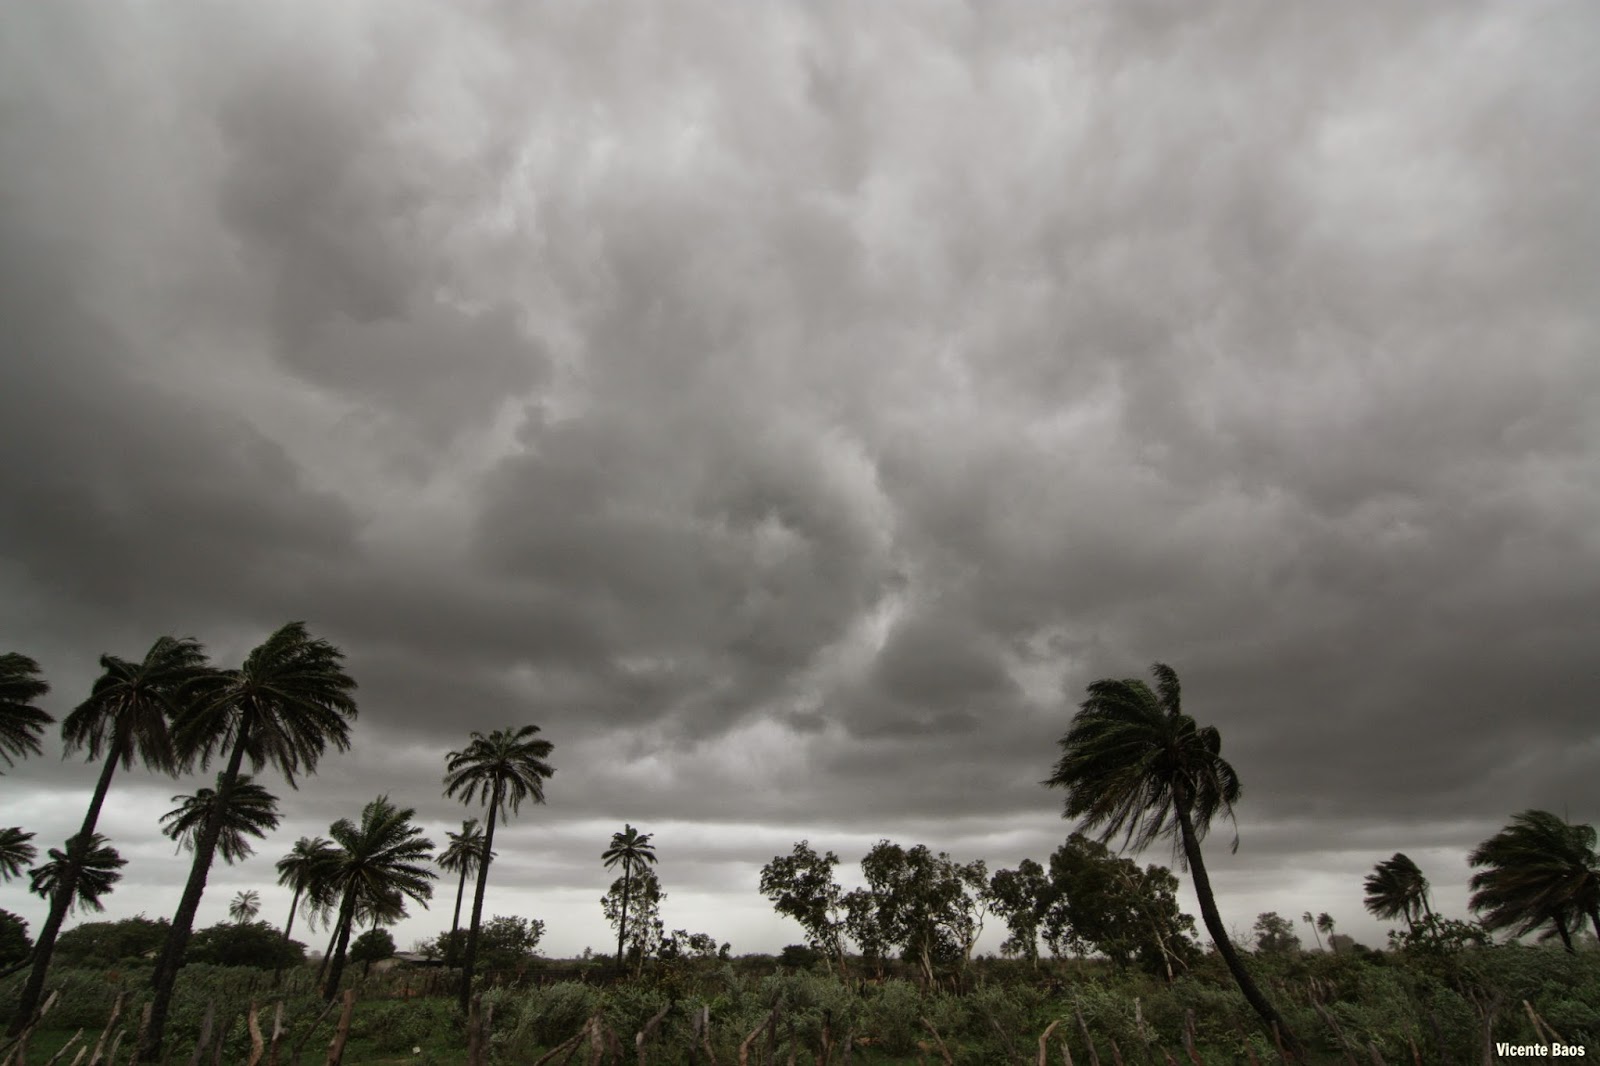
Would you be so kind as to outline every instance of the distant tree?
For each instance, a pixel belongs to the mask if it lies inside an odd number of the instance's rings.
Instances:
[[[1329,933],[1329,949],[1335,955],[1349,952],[1360,946],[1356,944],[1353,938],[1345,934],[1339,933]]]
[[[1402,916],[1413,931],[1422,917],[1433,915],[1428,900],[1429,884],[1416,864],[1405,854],[1396,852],[1390,859],[1381,861],[1364,881],[1365,894],[1364,905],[1368,911],[1378,918],[1390,920]]]
[[[453,964],[459,954],[460,938],[456,935],[459,929],[459,917],[467,878],[477,870],[484,854],[484,834],[477,818],[463,820],[461,833],[446,832],[447,844],[438,857],[437,862],[441,869],[458,874],[458,890],[454,906],[449,942],[451,949],[445,956],[446,960]]]
[[[1326,912],[1322,912],[1316,917],[1316,928],[1330,937],[1328,949],[1336,955],[1339,949],[1333,945],[1332,938],[1334,934],[1335,922],[1331,915]]]
[[[796,843],[790,855],[774,857],[760,872],[760,890],[773,904],[776,911],[799,922],[807,937],[808,944],[837,963],[841,977],[845,976],[845,953],[844,942],[846,931],[844,893],[832,875],[840,860],[830,851],[819,856],[805,840]]]
[[[1285,955],[1298,953],[1302,946],[1299,937],[1295,934],[1292,922],[1269,910],[1258,915],[1254,925],[1257,952],[1266,955]]]
[[[37,850],[31,842],[36,834],[23,831],[20,827],[0,828],[0,881],[8,881],[20,875],[36,861]]]
[[[500,970],[520,971],[536,958],[536,951],[545,931],[545,924],[542,920],[513,916],[497,916],[484,923],[481,931],[479,958],[485,972]]]
[[[625,824],[624,831],[613,834],[610,845],[602,854],[604,866],[608,869],[620,866],[622,871],[622,890],[620,904],[620,919],[617,924],[618,932],[618,963],[617,972],[621,974],[621,964],[627,927],[627,915],[633,877],[658,861],[650,841],[653,834],[641,834],[630,824]]]
[[[305,946],[297,941],[285,941],[277,928],[265,921],[232,921],[211,926],[195,933],[186,949],[185,962],[224,966],[248,967],[264,970],[276,970],[299,965],[305,961]]]
[[[33,948],[33,943],[27,932],[28,924],[25,919],[7,910],[0,909],[0,967],[9,967],[22,962],[28,958]]]
[[[291,850],[275,864],[279,886],[291,888],[293,893],[290,912],[283,931],[284,940],[289,940],[296,911],[304,897],[313,911],[332,909],[337,897],[333,884],[333,875],[337,865],[337,847],[324,837],[300,837]]]
[[[55,718],[33,704],[49,692],[49,684],[40,677],[40,669],[36,661],[18,652],[0,653],[0,756],[8,767],[15,765],[15,759],[40,754],[42,750],[40,742],[45,726],[52,724]]]
[[[1308,925],[1312,930],[1319,951],[1323,950],[1320,934],[1317,927],[1315,918],[1310,911],[1305,911],[1302,916],[1302,921]]]
[[[242,924],[252,921],[260,911],[260,900],[259,893],[254,890],[245,890],[237,893],[231,903],[229,909],[229,915],[236,922]]]
[[[1053,896],[1052,885],[1042,866],[1032,859],[1023,859],[1016,870],[1006,869],[997,870],[990,880],[989,893],[993,910],[1006,922],[1010,935],[1000,946],[1002,954],[1023,956],[1034,968],[1038,966],[1038,943],[1040,927]]]
[[[647,867],[634,873],[630,883],[625,890],[623,877],[617,878],[600,901],[604,916],[613,929],[623,929],[624,891],[628,894],[632,916],[627,922],[627,937],[624,947],[625,957],[634,959],[636,972],[642,972],[644,960],[657,954],[664,935],[664,927],[659,916],[661,903],[666,897],[655,872]]]
[[[85,922],[63,932],[57,941],[56,960],[64,965],[86,967],[111,967],[129,960],[142,960],[160,948],[170,930],[169,923],[164,919],[152,920],[141,915],[112,922]]]
[[[1594,826],[1569,823],[1549,811],[1529,810],[1516,815],[1504,829],[1478,846],[1468,857],[1469,865],[1482,869],[1471,878],[1471,909],[1482,916],[1483,925],[1490,930],[1511,929],[1518,937],[1547,924],[1569,953],[1576,953],[1571,931],[1587,918],[1600,938],[1600,857],[1595,853],[1596,833]]]
[[[349,952],[351,961],[362,964],[364,973],[370,972],[371,963],[394,957],[397,949],[392,936],[386,929],[376,928],[365,931],[352,942]]]
[[[222,807],[221,824],[217,841],[217,851],[230,866],[254,853],[247,838],[265,839],[268,833],[278,827],[279,817],[276,798],[248,775],[240,775]],[[162,834],[178,842],[180,851],[194,852],[196,838],[207,824],[218,801],[219,790],[201,787],[193,795],[174,795],[171,800],[180,805],[161,816]]]
[[[785,968],[792,969],[808,970],[826,958],[822,953],[809,945],[791,944],[784,947],[780,953],[777,960],[779,965]]]
[[[1181,911],[1177,899],[1178,883],[1169,870],[1154,864],[1142,869],[1133,861],[1116,855],[1105,844],[1076,832],[1051,855],[1049,873],[1050,885],[1042,915],[1045,939],[1057,955],[1069,949],[1080,955],[1095,950],[1121,968],[1135,961],[1148,972],[1164,974],[1169,984],[1178,971],[1189,968],[1198,952],[1190,936],[1194,931],[1193,919]]]
[[[900,947],[904,957],[915,962],[925,983],[933,984],[936,964],[965,965],[982,926],[988,903],[988,872],[982,859],[968,864],[957,863],[946,853],[934,853],[923,844],[906,848],[883,839],[871,849],[861,864],[875,918],[876,935],[887,945]]]
[[[82,908],[86,911],[100,912],[105,909],[100,900],[122,876],[119,871],[126,863],[103,835],[96,833],[89,838],[87,847],[82,846],[82,837],[75,836],[68,841],[66,849],[48,849],[49,862],[30,871],[30,891],[43,898],[52,899],[63,883],[73,885],[73,895],[68,907],[69,912]]]

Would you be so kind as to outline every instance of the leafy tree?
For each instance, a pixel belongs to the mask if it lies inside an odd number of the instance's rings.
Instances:
[[[904,957],[916,962],[924,980],[930,984],[935,980],[935,964],[965,964],[980,931],[988,903],[988,872],[982,859],[963,866],[944,853],[933,854],[924,844],[907,849],[884,839],[872,848],[861,863],[875,917],[873,936],[879,937],[884,946],[900,946]]]
[[[19,653],[9,652],[0,655],[0,759],[4,759],[8,767],[16,765],[14,759],[42,753],[40,742],[45,726],[54,723],[54,718],[33,704],[49,692],[49,684],[39,676],[40,668],[34,660]]]
[[[1450,955],[1469,947],[1483,947],[1492,943],[1488,934],[1479,924],[1444,918],[1435,914],[1428,914],[1413,927],[1404,931],[1392,930],[1387,934],[1390,950],[1433,955]]]
[[[99,816],[117,768],[131,769],[136,760],[157,773],[176,774],[181,764],[171,738],[169,723],[198,681],[206,676],[208,668],[203,648],[196,640],[163,637],[155,641],[138,663],[107,654],[100,657],[101,675],[95,680],[88,698],[61,723],[65,756],[85,749],[89,761],[100,760],[100,771],[82,824],[74,839],[93,840]],[[71,868],[57,885],[37,938],[32,969],[19,998],[9,1035],[16,1036],[37,1008],[56,940],[66,916],[80,898]]]
[[[330,826],[330,835],[339,848],[331,881],[341,898],[335,945],[324,991],[325,998],[331,1001],[336,995],[359,902],[365,901],[374,920],[381,919],[385,912],[403,911],[402,896],[424,903],[432,897],[432,881],[438,876],[424,864],[432,859],[433,844],[422,836],[423,830],[411,822],[416,810],[397,807],[384,795],[365,806],[359,826],[345,818]]]
[[[240,775],[223,806],[217,849],[226,864],[231,865],[254,853],[246,837],[262,839],[280,824],[276,798],[247,775]],[[179,806],[161,816],[162,834],[178,842],[180,851],[194,851],[197,837],[207,824],[218,801],[219,790],[201,788],[191,795],[177,795],[170,798]]]
[[[235,788],[247,757],[253,774],[272,765],[294,789],[297,774],[313,774],[329,744],[341,752],[349,749],[349,722],[356,717],[355,682],[342,671],[343,653],[332,644],[312,637],[302,622],[291,622],[277,630],[247,655],[240,668],[214,672],[193,701],[185,702],[174,722],[175,742],[185,757],[207,767],[213,757],[226,751],[228,763],[217,781],[222,800],[195,839],[193,865],[172,924],[172,932],[154,968],[150,1022],[138,1055],[143,1062],[159,1061],[172,994],[221,834],[228,794]]]
[[[1512,929],[1518,937],[1548,923],[1569,953],[1576,953],[1570,931],[1587,917],[1600,938],[1600,857],[1595,852],[1596,832],[1594,826],[1569,823],[1549,811],[1527,810],[1513,817],[1511,823],[1468,855],[1469,865],[1481,869],[1468,883],[1473,892],[1469,905],[1489,930]]]
[[[1433,915],[1428,901],[1429,883],[1415,863],[1405,854],[1396,852],[1390,859],[1381,861],[1364,881],[1365,894],[1364,907],[1377,918],[1391,920],[1396,917],[1403,917],[1411,929],[1415,930],[1418,921],[1425,915]]]
[[[0,909],[0,967],[8,967],[26,960],[33,949],[33,943],[27,932],[28,924],[26,920],[8,910]]]
[[[336,864],[337,850],[334,844],[324,837],[300,837],[289,852],[275,864],[279,885],[292,888],[293,894],[290,912],[283,931],[284,940],[289,940],[295,914],[304,895],[312,909],[330,910],[336,898],[332,884]]]
[[[1038,942],[1041,924],[1053,898],[1052,885],[1042,866],[1032,859],[1023,859],[1016,870],[1000,869],[991,877],[988,891],[992,907],[1006,923],[1010,935],[999,947],[1003,955],[1022,955],[1035,968],[1039,964]]]
[[[61,933],[56,946],[56,959],[66,965],[90,967],[108,967],[130,959],[142,959],[159,949],[170,931],[170,924],[164,919],[152,920],[140,915],[135,917],[112,922],[88,922],[79,924]]]
[[[837,961],[841,977],[845,976],[845,955],[844,940],[846,932],[844,893],[832,875],[840,860],[830,851],[819,856],[806,841],[796,843],[790,856],[775,856],[760,872],[760,890],[773,904],[777,913],[796,919],[801,925],[811,947]]]
[[[458,891],[456,896],[448,945],[450,949],[445,956],[446,960],[453,963],[459,952],[460,940],[458,936],[460,912],[467,878],[478,869],[484,854],[484,835],[477,818],[463,820],[461,833],[446,832],[448,844],[438,857],[437,863],[444,871],[459,873]]]
[[[449,752],[443,795],[466,803],[481,802],[488,808],[483,857],[479,869],[458,997],[461,1013],[466,1014],[480,937],[481,919],[489,869],[493,859],[493,839],[498,816],[516,813],[525,800],[544,804],[543,784],[555,771],[546,761],[554,749],[550,741],[537,738],[539,727],[530,725],[514,730],[497,730],[490,734],[472,733],[469,744],[463,750]]]
[[[186,948],[185,961],[220,966],[249,967],[264,970],[277,970],[298,965],[305,961],[305,946],[297,941],[285,941],[278,929],[266,921],[233,921],[214,925],[196,932]]]
[[[230,904],[229,915],[236,922],[243,924],[252,921],[260,911],[260,900],[259,893],[254,890],[245,890],[237,893]]]
[[[1175,978],[1174,968],[1187,969],[1197,952],[1189,936],[1194,930],[1192,918],[1181,911],[1177,901],[1177,882],[1168,869],[1154,865],[1141,869],[1136,863],[1113,853],[1105,844],[1076,832],[1051,855],[1049,873],[1050,887],[1042,917],[1046,941],[1057,954],[1069,948],[1079,955],[1096,950],[1120,968],[1136,961],[1149,972],[1164,974],[1169,983]]]
[[[777,961],[780,966],[791,969],[809,970],[827,957],[810,945],[791,944],[784,947],[779,954]]]
[[[641,972],[645,959],[658,953],[664,934],[664,927],[659,916],[660,904],[666,896],[654,871],[646,867],[633,874],[631,885],[625,888],[623,878],[616,878],[601,901],[604,916],[614,929],[623,929],[625,891],[634,916],[627,924],[628,934],[624,949],[636,962],[636,972]]]
[[[632,878],[657,861],[651,841],[652,834],[641,834],[630,824],[625,824],[624,831],[613,834],[610,846],[601,854],[605,868],[610,869],[620,865],[622,872],[622,888],[620,917],[617,926],[618,930],[617,973],[621,973],[622,961],[627,925],[627,916]]]
[[[1293,923],[1274,912],[1264,912],[1258,915],[1254,926],[1257,951],[1269,955],[1285,955],[1297,953],[1301,950],[1301,941],[1294,931]]]
[[[37,855],[37,849],[31,842],[36,834],[24,832],[19,826],[0,829],[0,881],[7,881],[22,874],[24,870],[33,864]]]
[[[363,973],[370,971],[371,963],[393,957],[396,952],[396,945],[391,934],[384,928],[373,928],[364,932],[353,941],[350,947],[349,954],[351,961],[363,964]]]
[[[68,907],[69,912],[81,908],[87,911],[100,912],[105,909],[99,898],[109,892],[122,875],[119,871],[126,863],[103,835],[97,833],[88,838],[87,847],[82,846],[83,838],[76,835],[68,841],[66,849],[48,849],[49,862],[30,871],[30,891],[43,898],[52,899],[63,884],[71,885],[74,892]]]
[[[670,960],[683,959],[707,960],[718,957],[719,949],[715,940],[709,933],[691,933],[685,929],[677,929],[663,939],[659,952],[661,958]],[[817,958],[824,957],[818,952],[814,952]]]
[[[495,916],[483,924],[480,939],[479,957],[485,971],[498,970],[520,970],[536,957],[536,949],[545,932],[545,924],[542,920],[511,916]]]
[[[846,893],[842,900],[845,916],[845,928],[850,938],[859,947],[864,958],[875,963],[879,976],[882,976],[882,961],[893,943],[881,921],[877,896],[870,889],[859,888]]]
[[[1063,753],[1046,785],[1067,790],[1063,816],[1078,819],[1083,830],[1101,829],[1102,843],[1122,833],[1124,845],[1139,851],[1161,838],[1174,837],[1181,861],[1190,871],[1205,924],[1218,951],[1247,1001],[1269,1027],[1276,1026],[1293,1052],[1302,1050],[1298,1040],[1251,976],[1224,927],[1200,847],[1214,817],[1231,818],[1242,789],[1235,769],[1220,755],[1221,737],[1215,727],[1201,727],[1181,709],[1181,682],[1172,667],[1159,662],[1151,668],[1157,682],[1154,690],[1143,679],[1102,679],[1089,685],[1088,695],[1060,743]]]

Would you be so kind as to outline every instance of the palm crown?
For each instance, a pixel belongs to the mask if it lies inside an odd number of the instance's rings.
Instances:
[[[36,834],[23,831],[20,827],[0,828],[0,881],[8,881],[19,875],[34,862],[37,854],[35,846],[31,842]]]
[[[1429,882],[1414,861],[1404,854],[1396,852],[1390,859],[1378,863],[1373,873],[1364,880],[1366,909],[1376,917],[1387,919],[1403,917],[1412,927],[1424,914],[1432,914],[1428,901]]]
[[[82,909],[97,912],[105,910],[100,900],[122,876],[118,870],[127,863],[100,833],[91,834],[87,848],[79,848],[80,834],[68,840],[66,849],[50,848],[48,854],[50,861],[30,872],[30,891],[48,900],[54,895],[58,887],[70,874],[74,891],[68,910]]]
[[[625,824],[625,831],[614,833],[609,848],[602,853],[605,868],[620,866],[623,872],[620,916],[618,923],[618,947],[616,967],[621,973],[624,947],[627,930],[627,914],[634,878],[644,874],[650,864],[657,862],[650,834],[642,834],[629,824]]]
[[[494,807],[499,814],[516,813],[525,800],[544,803],[543,782],[555,772],[545,761],[554,749],[551,741],[535,738],[540,728],[530,725],[514,730],[497,730],[487,735],[474,731],[465,750],[449,752],[444,795],[470,803],[477,802]]]
[[[289,852],[275,863],[279,885],[291,888],[293,894],[289,919],[285,926],[285,939],[287,939],[302,897],[306,897],[312,911],[323,911],[331,908],[335,900],[332,878],[338,852],[332,842],[320,836],[299,838]]]
[[[225,862],[230,865],[254,853],[246,837],[264,838],[280,824],[276,798],[248,775],[241,775],[228,793],[228,799],[222,809],[222,822],[217,847]],[[194,850],[196,840],[216,807],[219,791],[211,788],[201,788],[191,795],[179,795],[171,797],[179,806],[161,816],[163,834],[179,842],[179,850]]]
[[[1573,950],[1569,929],[1588,916],[1600,938],[1600,858],[1595,854],[1596,830],[1592,825],[1570,824],[1549,811],[1529,810],[1515,816],[1507,826],[1468,855],[1469,865],[1484,868],[1472,876],[1470,908],[1482,915],[1482,923],[1489,929],[1512,929],[1517,936],[1550,922],[1569,950]]]
[[[259,893],[254,890],[239,891],[230,903],[229,914],[237,923],[242,924],[249,922],[259,913],[260,907]]]
[[[0,757],[10,767],[16,758],[41,754],[40,740],[45,727],[54,721],[52,716],[32,704],[49,692],[49,685],[39,675],[39,666],[34,660],[19,653],[0,653]]]
[[[135,662],[108,654],[100,657],[102,672],[93,685],[90,696],[69,715],[61,726],[66,753],[86,749],[89,760],[109,759],[117,761],[123,769],[131,769],[136,758],[146,766],[163,773],[176,773],[181,763],[173,744],[168,723],[180,713],[183,699],[211,674],[202,645],[194,639],[163,636],[154,643],[142,661]]]

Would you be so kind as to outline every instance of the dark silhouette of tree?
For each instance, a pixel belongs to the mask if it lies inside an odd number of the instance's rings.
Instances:
[[[1122,833],[1123,846],[1141,850],[1162,837],[1176,837],[1179,862],[1190,870],[1206,928],[1245,998],[1269,1027],[1274,1025],[1297,1054],[1301,1045],[1251,976],[1223,924],[1199,847],[1214,817],[1231,818],[1242,789],[1235,769],[1220,755],[1221,737],[1215,727],[1199,727],[1193,718],[1182,712],[1180,682],[1173,668],[1159,662],[1151,668],[1157,682],[1154,689],[1141,679],[1099,680],[1089,686],[1088,695],[1060,743],[1063,753],[1046,785],[1067,790],[1063,817],[1078,819],[1083,830],[1100,830],[1102,843]]]
[[[483,857],[479,869],[458,998],[463,1015],[468,1009],[488,875],[493,856],[493,840],[498,816],[516,813],[524,801],[544,803],[543,784],[555,771],[546,761],[553,750],[552,743],[536,736],[540,728],[530,725],[514,730],[497,730],[487,735],[473,731],[468,745],[462,750],[448,753],[444,795],[467,803],[480,802],[488,808]]]
[[[226,864],[231,865],[253,854],[253,849],[247,838],[263,839],[280,824],[276,798],[248,775],[240,775],[223,806],[217,849]],[[208,822],[221,792],[210,788],[201,788],[191,795],[175,795],[171,800],[180,805],[161,816],[162,834],[178,842],[179,851],[194,851],[196,838]]]
[[[1571,931],[1588,917],[1600,939],[1600,858],[1596,854],[1596,829],[1591,825],[1571,824],[1549,811],[1529,810],[1516,815],[1508,826],[1469,853],[1469,865],[1482,868],[1468,883],[1474,893],[1469,904],[1487,930],[1512,929],[1518,937],[1548,923],[1569,952],[1575,952]]]
[[[840,859],[830,851],[819,856],[806,841],[799,841],[788,856],[777,856],[761,870],[759,889],[773,904],[777,912],[797,920],[805,931],[811,947],[824,954],[837,964],[841,978],[845,977],[845,911],[842,889],[833,876]]]
[[[0,829],[0,881],[8,881],[20,875],[36,861],[37,849],[31,842],[36,834],[23,831],[19,826]]]
[[[625,824],[625,831],[614,833],[609,848],[602,853],[605,868],[610,869],[620,865],[622,872],[621,914],[618,929],[617,973],[621,975],[627,924],[627,915],[633,876],[645,871],[647,865],[656,863],[657,859],[650,841],[653,834],[641,834],[630,824]]]
[[[120,869],[127,863],[100,833],[88,838],[88,847],[80,847],[81,837],[75,836],[69,840],[65,849],[50,848],[48,854],[50,861],[30,871],[30,891],[43,898],[52,899],[63,884],[71,884],[73,892],[68,909],[98,912],[105,910],[100,898],[110,892],[114,884],[121,879]]]
[[[1366,909],[1377,917],[1388,920],[1403,916],[1413,932],[1422,916],[1433,916],[1428,899],[1429,883],[1417,865],[1405,854],[1396,852],[1390,859],[1381,861],[1364,881]]]
[[[438,865],[444,870],[458,874],[458,889],[453,911],[452,924],[445,954],[447,963],[453,964],[459,951],[458,940],[460,912],[467,878],[478,869],[484,854],[484,834],[477,818],[463,820],[461,833],[446,832],[448,843],[437,859]]]
[[[1322,912],[1316,917],[1316,928],[1329,936],[1328,949],[1336,955],[1338,950],[1332,939],[1334,934],[1335,922],[1331,915],[1326,912]]]
[[[291,888],[293,893],[290,912],[283,931],[284,940],[289,941],[294,918],[304,896],[313,907],[331,908],[333,902],[332,875],[337,850],[334,844],[324,837],[300,837],[289,852],[275,864],[279,885]]]
[[[19,653],[0,653],[0,756],[8,767],[15,765],[15,759],[40,754],[42,750],[40,743],[45,727],[55,722],[53,717],[33,704],[49,692],[49,684],[40,677],[40,668],[34,660]]]

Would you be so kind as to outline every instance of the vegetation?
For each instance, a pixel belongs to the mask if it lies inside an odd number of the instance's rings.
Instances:
[[[332,886],[337,850],[332,842],[320,836],[312,838],[301,837],[286,855],[275,864],[279,885],[292,888],[291,908],[283,930],[283,939],[289,941],[295,915],[304,897],[314,910],[321,911],[331,909],[333,902],[333,890]]]
[[[240,775],[222,806],[217,851],[230,866],[254,853],[247,838],[265,839],[268,833],[278,827],[277,799],[247,775]],[[194,851],[197,837],[211,819],[213,810],[217,806],[220,789],[202,788],[191,795],[174,795],[171,800],[180,805],[161,817],[163,835],[179,842],[179,851]]]
[[[18,876],[36,860],[38,850],[31,842],[36,834],[23,831],[20,827],[0,828],[0,881],[8,881]]]
[[[1548,811],[1530,810],[1513,817],[1511,824],[1469,854],[1469,865],[1484,868],[1470,880],[1472,910],[1483,914],[1482,923],[1488,930],[1511,929],[1520,936],[1548,924],[1569,953],[1575,951],[1571,931],[1587,918],[1600,939],[1600,859],[1595,852],[1596,830],[1591,826],[1570,824]]]
[[[1387,920],[1402,916],[1414,931],[1420,919],[1433,914],[1428,900],[1429,883],[1415,863],[1405,854],[1396,852],[1390,859],[1380,862],[1363,883],[1366,891],[1365,908],[1377,917]]]
[[[647,865],[657,863],[657,857],[650,842],[651,834],[641,834],[631,825],[625,825],[624,830],[613,835],[610,845],[601,857],[606,869],[620,867],[622,872],[619,917],[616,923],[618,938],[617,945],[617,973],[622,971],[632,878],[646,871]]]
[[[69,886],[68,910],[104,911],[104,907],[100,900],[121,877],[120,868],[127,863],[100,833],[89,837],[75,836],[69,840],[65,849],[50,848],[47,854],[50,861],[30,871],[30,891],[46,899],[57,899],[63,885]],[[36,944],[36,951],[44,950]]]
[[[436,860],[441,869],[458,874],[458,883],[448,943],[452,949],[445,957],[453,964],[458,961],[457,936],[460,927],[459,918],[467,878],[477,870],[484,857],[484,834],[476,818],[463,819],[461,833],[446,832],[447,844]]]
[[[185,955],[185,964],[198,963],[230,967],[248,967],[263,970],[275,970],[302,964],[305,960],[305,945],[295,941],[285,941],[278,930],[269,923],[237,919],[197,931],[191,939]]]
[[[40,675],[40,669],[36,661],[19,653],[9,652],[0,655],[0,757],[8,767],[15,766],[15,759],[40,754],[42,750],[40,742],[46,726],[54,723],[54,718],[36,706],[35,702],[49,692],[49,685]]]

